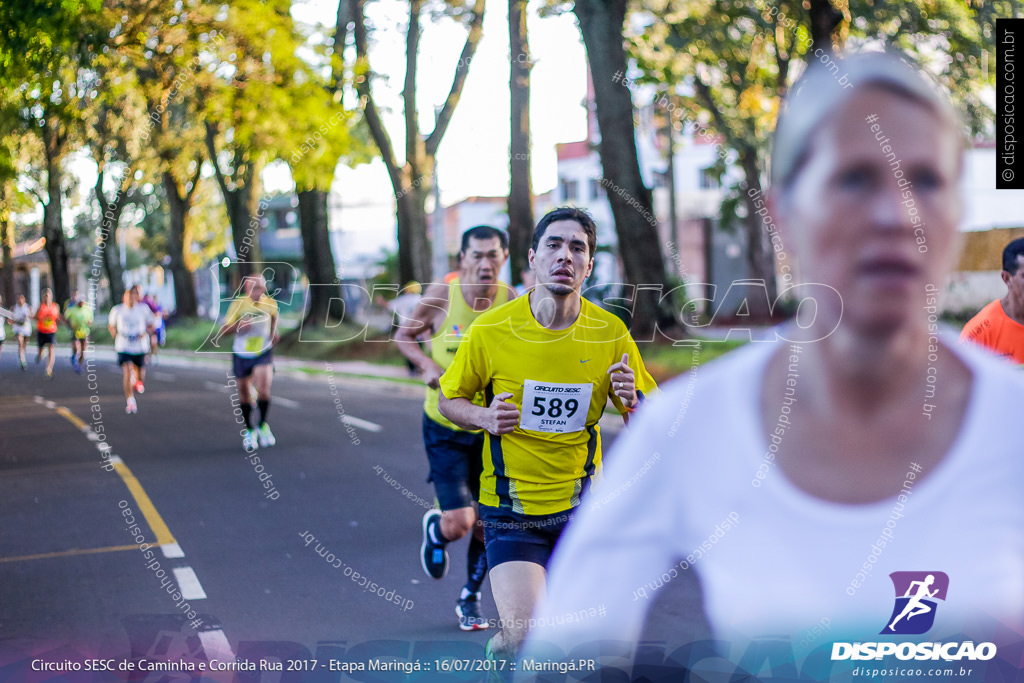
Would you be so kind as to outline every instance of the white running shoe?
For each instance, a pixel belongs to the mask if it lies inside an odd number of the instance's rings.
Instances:
[[[268,423],[264,423],[257,429],[258,441],[260,447],[268,447],[276,445],[276,439],[270,428]]]
[[[247,451],[253,451],[258,447],[257,436],[257,431],[252,429],[244,431],[243,438],[243,448]]]
[[[134,397],[131,397],[126,399],[126,408],[125,410],[127,414],[132,414],[137,413],[137,403]]]

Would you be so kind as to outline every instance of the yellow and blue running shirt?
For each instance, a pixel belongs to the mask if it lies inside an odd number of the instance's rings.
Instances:
[[[250,296],[243,294],[233,301],[225,317],[225,324],[229,325],[239,321],[249,322],[250,326],[243,332],[236,332],[233,344],[233,353],[243,358],[254,358],[271,349],[273,345],[272,335],[273,329],[273,320],[278,314],[277,302],[265,293],[255,303]]]
[[[608,368],[628,353],[628,363],[635,373],[636,391],[646,394],[655,388],[655,382],[645,368],[636,345],[624,324],[615,316],[584,299],[578,320],[566,330],[550,330],[538,324],[533,315],[526,295],[480,315],[439,382],[446,398],[472,398],[483,389],[489,406],[494,396],[509,391],[520,412],[520,423],[512,433],[496,436],[485,432],[484,467],[481,478],[480,503],[529,515],[553,514],[576,507],[602,461],[598,421],[610,396],[619,412],[626,412],[619,398],[613,395]]]
[[[448,309],[445,319],[431,340],[430,356],[443,370],[449,367],[463,341],[468,338],[470,325],[486,311],[475,311],[466,301],[461,291],[460,278],[455,278],[450,284]],[[439,390],[427,386],[424,409],[428,417],[435,422],[451,430],[464,431],[439,413],[438,406]],[[509,293],[508,285],[499,281],[494,301],[487,311],[507,302]],[[483,392],[472,402],[483,406]]]

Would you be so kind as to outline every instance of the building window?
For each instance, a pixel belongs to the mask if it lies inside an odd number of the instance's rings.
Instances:
[[[654,188],[665,188],[669,186],[668,171],[661,172],[659,171],[654,171],[652,180]]]
[[[720,187],[717,177],[712,166],[706,168],[700,169],[699,186],[702,189],[716,189]]]
[[[595,178],[590,178],[590,194],[593,199],[600,199],[606,197],[606,192],[604,187],[601,183],[601,179]]]
[[[560,179],[559,182],[560,193],[563,202],[577,201],[578,197],[578,185],[577,181],[573,180]]]

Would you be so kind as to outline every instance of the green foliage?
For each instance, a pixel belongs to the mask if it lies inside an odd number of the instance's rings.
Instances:
[[[266,163],[269,155],[276,155],[279,140],[287,135],[293,120],[302,116],[293,106],[292,92],[301,62],[295,54],[302,42],[294,27],[286,2],[276,1],[243,0],[229,5],[214,20],[212,28],[220,39],[209,44],[203,58],[211,62],[207,68],[212,75],[201,93],[203,109],[200,113],[201,125],[209,125],[216,134],[214,146],[217,151],[217,161],[225,177],[226,190],[233,191],[248,182],[258,184],[258,175]]]
[[[90,69],[103,38],[99,9],[101,0],[19,0],[15,2],[0,0],[0,134],[27,129],[37,131],[48,126],[61,136],[74,133],[68,130],[80,122],[82,109],[95,92],[96,74]]]
[[[739,164],[744,176],[726,189],[721,211],[721,227],[731,231],[739,225],[744,188],[760,185],[766,169],[768,148],[781,101],[809,61],[816,60],[805,2],[795,0],[642,0],[629,25],[636,29],[626,37],[641,75],[636,81],[656,85],[678,104],[671,115],[677,130],[687,127],[705,139],[720,136],[722,146],[731,151],[730,160]],[[899,48],[931,72],[950,92],[963,111],[971,133],[992,135],[993,111],[983,102],[983,92],[994,84],[995,72],[992,47],[996,17],[1020,16],[1022,3],[1016,0],[988,3],[965,0],[919,0],[915,2],[889,2],[882,0],[857,0],[832,3],[844,16],[830,38],[840,56],[844,49]],[[725,165],[720,157],[715,170],[723,180]]]
[[[761,168],[782,97],[802,71],[806,61],[817,59],[809,52],[812,42],[803,3],[790,0],[644,0],[632,25],[644,27],[628,37],[632,53],[642,74],[640,82],[666,84],[682,105],[675,117],[680,124],[707,128],[724,137],[728,148],[756,150]],[[1016,0],[994,3],[978,3],[965,0],[920,0],[916,2],[882,2],[875,0],[850,1],[847,17],[832,34],[837,49],[896,47],[917,60],[945,84],[965,112],[971,128],[976,133],[991,129],[992,112],[982,103],[982,90],[994,83],[994,68],[983,69],[985,51],[991,51],[995,17],[1020,15],[1022,3]]]
[[[332,38],[318,43],[309,40],[306,46],[312,48],[313,59],[298,70],[292,92],[293,107],[303,114],[295,118],[287,136],[281,139],[278,155],[289,164],[298,191],[312,190],[329,191],[338,162],[352,167],[371,161],[378,153],[363,119],[361,108],[345,108],[345,93],[352,90],[356,69],[347,70],[342,55],[335,52]],[[322,32],[329,33],[325,27],[319,27]]]
[[[689,345],[674,346],[666,343],[642,344],[639,349],[646,367],[656,380],[660,383],[687,372],[698,366],[703,365],[746,344],[738,341],[700,340],[699,348],[694,345],[698,340],[694,339]]]
[[[36,76],[56,71],[63,60],[91,52],[100,44],[100,35],[98,18],[102,0],[0,0],[0,73],[3,80],[11,79],[28,80]]]
[[[1020,17],[1024,11],[1024,4],[1018,0],[985,1],[959,0],[920,0],[916,2],[890,2],[874,0],[851,0],[848,46],[880,44],[897,48],[914,57],[944,85],[961,109],[972,134],[992,136],[994,112],[982,102],[982,91],[995,85],[995,20],[1000,17]]]
[[[380,260],[376,263],[382,270],[369,281],[368,288],[372,292],[374,287],[401,286],[401,280],[398,257],[398,252],[382,249],[380,255]],[[393,298],[389,296],[385,298]]]

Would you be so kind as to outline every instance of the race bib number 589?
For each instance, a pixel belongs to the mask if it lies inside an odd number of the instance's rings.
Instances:
[[[555,383],[526,380],[524,384],[523,401],[520,424],[520,429],[551,433],[568,433],[581,431],[585,428],[587,414],[589,410],[593,385],[589,383]]]

